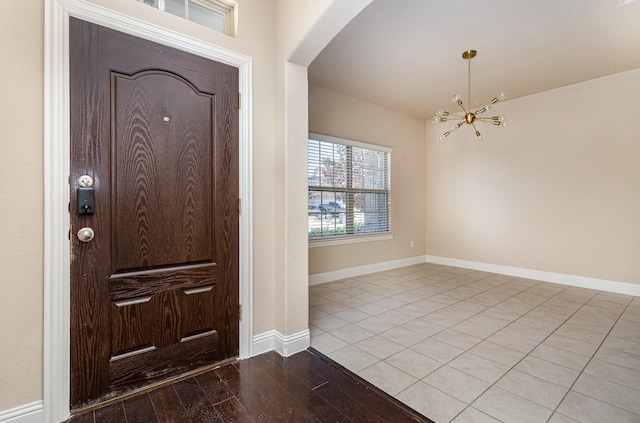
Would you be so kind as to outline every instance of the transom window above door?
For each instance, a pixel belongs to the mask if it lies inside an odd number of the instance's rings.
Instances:
[[[137,1],[158,9],[199,24],[227,35],[234,36],[236,31],[234,29],[235,25],[234,19],[236,2],[232,0],[137,0]]]

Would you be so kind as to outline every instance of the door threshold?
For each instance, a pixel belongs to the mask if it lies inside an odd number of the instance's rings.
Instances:
[[[125,394],[90,405],[70,410],[71,417],[86,413],[94,410],[100,408],[143,394],[147,393],[154,390],[198,375],[239,361],[239,358],[236,356],[193,370],[181,374],[176,376],[170,377],[164,380],[150,384],[140,388],[135,389]]]

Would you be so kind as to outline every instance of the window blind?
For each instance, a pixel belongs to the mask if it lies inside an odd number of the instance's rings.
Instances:
[[[390,171],[391,149],[350,140],[346,140],[317,134],[310,134],[308,141],[308,230],[310,239],[344,237],[386,233],[390,233]]]

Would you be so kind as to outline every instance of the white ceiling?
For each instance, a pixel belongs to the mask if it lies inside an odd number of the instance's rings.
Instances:
[[[428,120],[441,107],[457,113],[451,100],[453,94],[461,94],[465,104],[469,104],[467,97],[467,61],[461,57],[463,51],[474,49],[479,53],[471,62],[471,107],[482,106],[502,91],[506,91],[511,99],[631,69],[640,68],[640,1],[620,7],[621,0],[374,0],[335,37],[308,68],[310,83]],[[580,104],[566,113],[579,113]]]

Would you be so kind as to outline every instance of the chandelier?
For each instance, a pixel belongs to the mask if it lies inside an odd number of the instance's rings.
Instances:
[[[480,140],[484,139],[474,124],[479,121],[490,122],[497,126],[507,126],[508,122],[505,116],[480,117],[480,115],[490,110],[492,105],[506,98],[507,94],[503,91],[496,97],[491,100],[491,103],[480,108],[475,111],[467,110],[462,101],[462,96],[457,94],[453,97],[452,101],[457,104],[463,111],[456,114],[452,114],[440,108],[431,122],[438,123],[453,120],[459,120],[449,131],[447,131],[436,139],[443,140],[453,132],[462,127],[465,123],[472,126],[475,131],[476,138]],[[471,59],[477,55],[476,50],[468,50],[462,53],[462,58],[468,61],[468,101],[471,102]]]

